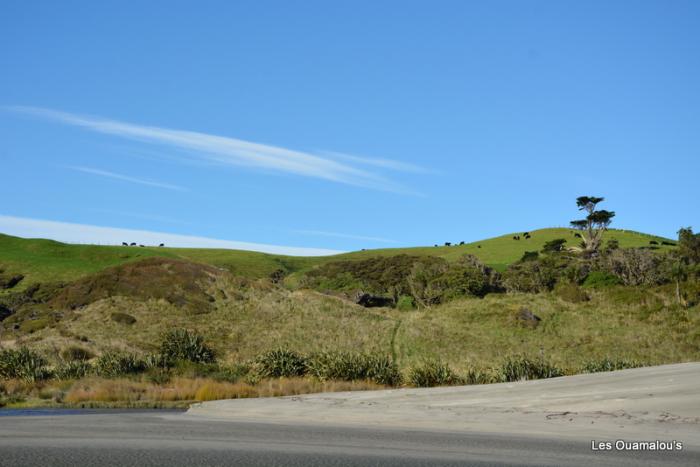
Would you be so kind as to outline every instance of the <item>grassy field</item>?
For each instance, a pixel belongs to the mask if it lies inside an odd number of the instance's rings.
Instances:
[[[5,334],[5,344],[26,345],[41,349],[46,355],[56,355],[66,347],[77,345],[97,354],[113,348],[142,354],[155,351],[165,329],[185,327],[200,333],[214,347],[222,362],[232,364],[247,361],[268,350],[283,347],[306,353],[328,350],[359,351],[393,356],[402,368],[410,368],[425,359],[439,358],[459,370],[497,366],[506,355],[525,354],[536,358],[543,356],[565,369],[573,371],[587,360],[609,356],[632,359],[651,364],[698,360],[700,356],[700,316],[697,305],[687,310],[674,304],[674,291],[672,285],[648,289],[618,286],[602,290],[584,289],[589,301],[573,303],[560,298],[557,292],[537,294],[491,294],[482,299],[468,298],[423,310],[401,311],[390,308],[367,309],[343,300],[307,290],[293,291],[262,284],[245,285],[221,279],[212,286],[223,293],[209,312],[195,314],[161,299],[139,300],[126,297],[110,297],[64,314],[62,319],[30,333]],[[524,306],[543,320],[534,330],[522,326],[514,316]],[[127,313],[136,320],[127,325],[112,318],[113,312]]]
[[[374,256],[387,256],[401,254],[439,256],[453,261],[465,253],[474,254],[485,263],[500,270],[521,257],[525,251],[539,251],[545,242],[558,238],[568,239],[568,245],[576,245],[578,240],[570,229],[560,228],[550,228],[530,232],[532,238],[524,239],[523,232],[515,233],[458,246],[419,247],[367,250],[326,257],[294,257],[235,250],[108,246],[67,244],[44,239],[26,239],[0,234],[0,269],[25,275],[25,280],[19,284],[18,289],[37,282],[70,281],[104,269],[108,267],[152,257],[180,258],[224,268],[238,275],[251,278],[266,277],[275,270],[282,269],[290,273],[304,270],[324,262],[342,259],[362,259]],[[654,240],[660,243],[668,239],[630,231],[611,230],[606,233],[606,239],[617,239],[622,247],[634,247],[649,246],[649,242]],[[520,241],[513,240],[513,235],[520,235]],[[661,250],[673,247],[660,246]]]
[[[28,347],[41,353],[53,365],[59,365],[66,350],[80,347],[95,359],[106,352],[121,351],[144,356],[158,351],[164,332],[182,327],[200,334],[215,351],[219,364],[232,368],[248,364],[267,351],[284,347],[306,355],[324,351],[359,352],[392,357],[408,382],[412,371],[429,361],[441,361],[460,374],[494,374],[507,357],[523,356],[549,362],[567,373],[578,373],[588,363],[610,357],[647,365],[700,360],[700,284],[689,282],[682,285],[692,302],[688,308],[677,304],[674,285],[638,287],[616,285],[592,289],[569,284],[575,293],[560,288],[536,294],[492,293],[482,298],[462,298],[422,309],[365,308],[341,297],[274,283],[266,278],[277,269],[299,274],[325,262],[402,254],[442,257],[452,261],[469,252],[499,270],[520,258],[525,251],[539,251],[546,241],[566,237],[569,245],[578,243],[570,229],[544,229],[530,232],[531,238],[526,240],[522,232],[459,246],[367,250],[329,257],[285,257],[245,251],[76,245],[0,235],[0,270],[26,275],[24,280],[1,296],[14,310],[0,322],[0,348]],[[79,381],[0,381],[0,402],[13,405],[144,406],[181,406],[193,401],[225,397],[249,397],[372,387],[370,382],[323,382],[310,378],[255,381],[220,381],[197,375],[176,374],[167,383],[150,380],[147,374],[118,379],[90,377]],[[615,229],[606,234],[624,247],[643,247],[667,239]],[[537,326],[527,327],[515,317],[525,308],[542,319]],[[17,293],[38,282],[44,284],[25,293]],[[658,245],[660,252],[674,247]],[[62,281],[69,282],[59,287],[51,284]],[[35,297],[22,303],[23,295]]]

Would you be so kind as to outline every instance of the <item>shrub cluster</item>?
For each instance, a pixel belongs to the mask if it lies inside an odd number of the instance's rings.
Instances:
[[[294,351],[280,348],[261,354],[256,360],[256,373],[262,377],[288,377],[303,376],[307,370],[307,362],[306,357]]]
[[[25,347],[17,349],[8,349],[0,351],[0,378],[18,378],[30,382],[46,379],[52,376],[46,366],[48,362],[40,355],[36,352]]]
[[[60,380],[79,379],[85,377],[93,372],[93,367],[89,362],[82,360],[74,360],[65,362],[57,366],[53,371],[53,377]]]
[[[335,352],[323,352],[310,355],[306,360],[307,373],[322,380],[334,379],[350,381],[361,380],[370,380],[378,384],[395,386],[401,383],[401,374],[396,363],[391,358],[382,355],[363,353]]]
[[[563,370],[542,359],[535,359],[525,356],[513,356],[505,359],[502,364],[499,370],[500,379],[504,382],[512,382],[524,380],[541,379],[563,376],[564,374]]]
[[[117,352],[104,352],[97,360],[95,364],[95,371],[98,376],[110,378],[139,373],[146,369],[146,365],[144,361],[133,354]]]
[[[409,374],[409,380],[412,385],[419,387],[429,387],[464,384],[465,380],[457,375],[447,364],[437,360],[428,360],[410,369]]]
[[[204,343],[203,337],[193,332],[183,329],[174,329],[165,334],[160,347],[160,357],[169,362],[188,361],[198,363],[212,363],[216,361],[214,351]]]

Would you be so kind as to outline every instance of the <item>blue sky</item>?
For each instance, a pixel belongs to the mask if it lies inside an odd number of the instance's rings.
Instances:
[[[208,245],[207,238],[260,244],[320,249],[288,251],[308,253],[474,240],[511,232],[566,225],[578,215],[574,199],[581,195],[606,196],[605,208],[618,212],[613,226],[673,237],[680,226],[699,226],[700,162],[700,4],[691,1],[579,2],[272,2],[55,2],[9,1],[0,6],[0,231],[68,240],[107,243],[128,234],[150,242],[149,231],[180,244]],[[82,225],[134,230],[142,233],[93,229]]]

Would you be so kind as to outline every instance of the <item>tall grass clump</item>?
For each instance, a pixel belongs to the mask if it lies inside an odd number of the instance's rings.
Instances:
[[[411,368],[409,372],[409,380],[412,385],[419,387],[430,387],[463,384],[463,379],[456,374],[449,366],[449,365],[438,360],[427,360]]]
[[[93,353],[86,349],[82,347],[78,346],[70,346],[61,350],[60,355],[61,358],[66,361],[85,361],[89,360],[94,357]]]
[[[61,364],[54,368],[53,372],[53,376],[58,379],[61,380],[80,379],[92,373],[93,369],[92,365],[86,361],[80,360],[72,360]]]
[[[49,371],[46,366],[47,362],[43,357],[36,352],[25,347],[17,349],[8,349],[0,351],[0,378],[6,379],[15,378],[21,379],[28,382],[32,382],[49,378],[51,376]]]
[[[97,359],[95,366],[95,371],[98,376],[109,378],[139,373],[145,370],[146,366],[145,362],[133,354],[114,352],[106,352]]]
[[[347,381],[368,380],[377,384],[395,386],[401,383],[401,375],[397,365],[391,358],[380,355],[361,353],[337,352],[321,352],[311,355],[308,359],[307,366],[309,374],[318,378],[323,381],[328,380],[343,380]]]
[[[304,376],[307,371],[307,361],[304,356],[294,351],[286,349],[277,349],[265,353],[257,357],[255,362],[256,372],[260,377],[285,377]]]
[[[204,343],[203,337],[195,333],[185,329],[176,329],[168,332],[163,338],[160,349],[160,354],[171,362],[184,361],[188,361],[196,363],[212,363],[216,361],[214,351]]]
[[[563,376],[564,374],[563,370],[541,359],[532,359],[526,356],[515,356],[513,357],[508,357],[502,364],[499,371],[501,381],[506,382],[512,382],[524,380],[542,379]]]
[[[605,357],[597,360],[591,360],[585,363],[581,369],[581,373],[589,373],[613,371],[625,369],[642,367],[646,365],[638,360],[616,359],[608,357]]]

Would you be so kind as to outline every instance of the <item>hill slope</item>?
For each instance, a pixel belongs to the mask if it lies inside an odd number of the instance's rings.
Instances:
[[[325,262],[343,259],[362,259],[374,256],[390,256],[400,254],[441,257],[452,261],[465,254],[473,254],[486,264],[497,269],[503,269],[520,258],[525,251],[539,251],[547,241],[565,237],[569,246],[579,243],[570,228],[548,228],[530,232],[530,239],[525,239],[522,232],[511,234],[457,246],[419,247],[366,250],[325,257],[295,257],[236,250],[182,248],[134,247],[67,244],[45,239],[26,239],[0,234],[0,268],[12,273],[25,275],[25,279],[18,285],[19,290],[35,282],[71,281],[102,270],[108,267],[153,257],[184,259],[223,268],[235,274],[250,278],[266,277],[277,269],[293,272],[304,270]],[[650,241],[660,242],[669,240],[661,237],[625,230],[611,230],[606,233],[605,239],[617,239],[621,247],[636,247],[649,246]],[[672,246],[658,245],[663,250]],[[513,239],[518,234],[521,240]]]

